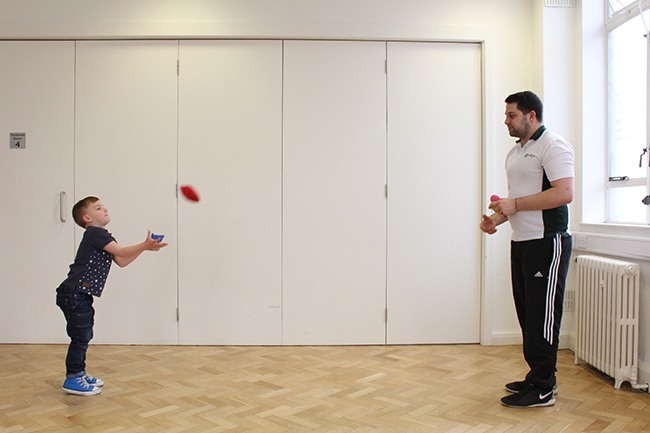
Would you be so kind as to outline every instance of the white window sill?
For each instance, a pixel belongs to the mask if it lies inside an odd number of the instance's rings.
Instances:
[[[650,226],[644,226],[623,225],[611,224],[586,224],[584,223],[580,225],[581,231],[572,230],[573,238],[573,249],[577,251],[597,254],[614,256],[631,259],[650,261]]]

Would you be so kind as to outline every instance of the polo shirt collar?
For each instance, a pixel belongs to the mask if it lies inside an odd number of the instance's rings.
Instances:
[[[545,125],[541,125],[535,133],[531,136],[529,141],[531,140],[535,140],[539,139],[541,135],[545,132],[546,128]],[[515,142],[523,146],[521,142],[521,139],[520,139]]]
[[[535,133],[531,136],[531,140],[537,140],[543,134],[546,129],[544,125],[541,125]]]

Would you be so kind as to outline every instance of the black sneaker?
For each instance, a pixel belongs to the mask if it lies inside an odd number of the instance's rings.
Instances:
[[[501,399],[502,404],[505,406],[515,408],[521,408],[544,407],[554,405],[555,401],[553,390],[544,390],[528,385],[518,393],[514,393]]]
[[[509,392],[514,393],[519,393],[529,385],[526,381],[517,381],[515,382],[511,382],[505,385],[505,389]],[[559,390],[557,383],[553,385],[553,394],[556,395],[558,394]]]

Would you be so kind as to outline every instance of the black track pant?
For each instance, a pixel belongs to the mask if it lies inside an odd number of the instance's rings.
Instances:
[[[569,266],[572,247],[572,238],[558,235],[554,237],[511,243],[511,274],[514,300],[519,323],[522,330],[524,357],[530,368],[525,380],[541,390],[551,390],[556,382],[555,374],[566,277]]]

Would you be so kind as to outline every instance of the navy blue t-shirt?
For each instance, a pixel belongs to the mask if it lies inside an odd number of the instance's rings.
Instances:
[[[103,248],[115,239],[106,229],[98,227],[88,226],[78,248],[74,263],[70,266],[70,270],[66,279],[62,284],[72,291],[89,294],[97,297],[101,296],[113,259],[113,255],[103,250]]]

